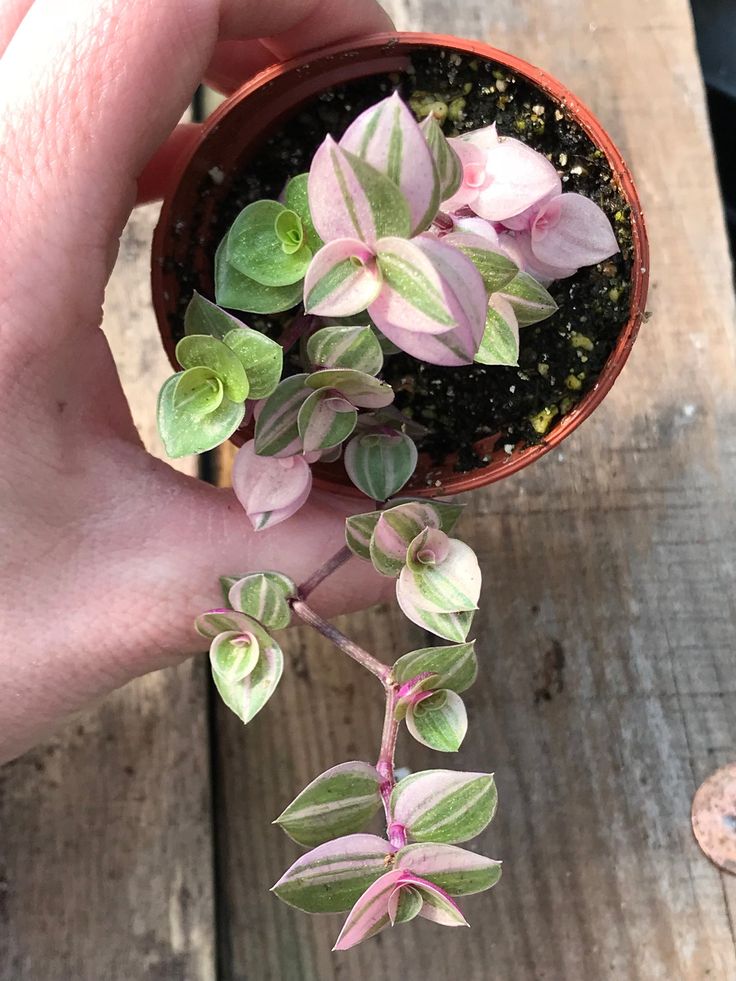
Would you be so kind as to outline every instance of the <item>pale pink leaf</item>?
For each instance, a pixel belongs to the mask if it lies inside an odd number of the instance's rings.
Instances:
[[[357,901],[348,916],[338,937],[333,950],[346,950],[375,935],[390,924],[388,909],[389,901],[391,895],[404,874],[402,870],[396,869],[386,873],[370,886]]]
[[[333,241],[324,246],[314,257],[307,271],[304,289],[305,312],[316,316],[331,317],[349,317],[364,311],[376,298],[381,288],[381,281],[372,251],[359,240],[346,238]]]
[[[455,138],[448,141],[452,150],[456,153],[461,163],[463,172],[461,185],[455,193],[442,202],[443,211],[452,212],[466,206],[472,206],[481,191],[485,186],[487,180],[485,166],[486,153],[483,148],[466,139]]]
[[[283,459],[256,455],[254,442],[250,441],[242,446],[235,459],[232,477],[234,491],[255,529],[263,530],[287,519],[303,506],[311,492],[312,476],[310,468],[304,457],[296,456]]]
[[[555,191],[560,194],[562,184],[555,168],[545,156],[517,140],[509,138],[502,141],[487,153],[485,166],[488,181],[472,205],[473,210],[480,216],[490,221],[504,221],[521,213]]]
[[[578,268],[595,264],[611,256],[619,251],[618,243],[607,215],[591,200],[578,193],[560,194],[549,202],[538,214],[531,229],[531,248],[537,260],[550,265],[574,267]]]
[[[531,237],[531,232],[506,232],[499,235],[499,241],[502,251],[518,265],[520,269],[530,275],[542,285],[547,286],[554,281],[567,278],[577,273],[577,267],[556,266],[545,263],[538,259],[532,250]]]

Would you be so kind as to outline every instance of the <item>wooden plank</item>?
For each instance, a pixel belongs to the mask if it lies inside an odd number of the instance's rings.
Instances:
[[[210,981],[215,975],[207,698],[204,665],[192,662],[136,681],[67,725],[55,738],[0,771],[0,981],[112,981],[129,977]],[[142,438],[152,451],[162,456],[155,429],[155,395],[170,370],[159,342],[150,303],[149,264],[150,238],[157,214],[156,206],[137,211],[122,237],[119,260],[107,294],[105,325]],[[180,466],[194,474],[195,462],[187,459]]]
[[[479,551],[484,571],[484,598],[477,624],[483,673],[468,702],[472,725],[458,764],[497,771],[501,802],[498,817],[477,845],[507,863],[498,889],[466,902],[472,934],[412,924],[344,955],[330,955],[340,918],[306,918],[272,901],[265,891],[298,852],[268,823],[307,780],[338,760],[375,756],[380,695],[352,664],[302,630],[287,637],[290,665],[277,700],[245,731],[225,710],[219,712],[218,843],[223,977],[289,981],[404,977],[576,981],[736,977],[733,927],[736,880],[719,874],[698,851],[689,829],[690,798],[703,777],[736,754],[733,654],[736,644],[733,576],[736,393],[734,387],[734,300],[702,87],[687,0],[548,0],[544,5],[505,0],[395,0],[387,5],[400,27],[479,37],[520,54],[562,78],[594,108],[632,163],[647,209],[653,254],[652,317],[623,376],[603,408],[563,448],[521,475],[475,496],[463,531]],[[421,640],[396,611],[353,618],[344,626],[369,647],[399,654]],[[414,768],[437,765],[438,757],[404,741],[399,762]]]

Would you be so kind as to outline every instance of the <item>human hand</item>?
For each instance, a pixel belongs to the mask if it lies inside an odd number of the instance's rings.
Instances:
[[[227,92],[270,63],[341,39],[392,28],[376,0],[285,0],[272,4],[249,0],[0,0],[0,170],[5,188],[0,231],[0,443],[2,447],[0,577],[0,762],[24,751],[63,716],[138,675],[166,666],[202,648],[190,624],[200,611],[219,604],[217,574],[276,568],[300,582],[341,545],[347,502],[317,494],[292,521],[256,536],[233,496],[178,473],[146,452],[136,432],[100,322],[102,301],[124,224],[136,200],[162,193],[177,153],[193,131],[175,128],[202,77]],[[382,599],[383,584],[355,560],[318,592],[314,602],[329,614]]]

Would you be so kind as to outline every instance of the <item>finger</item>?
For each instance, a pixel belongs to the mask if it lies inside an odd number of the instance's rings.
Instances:
[[[10,41],[31,5],[34,0],[3,0],[2,7],[0,7],[0,54],[1,56]]]
[[[225,94],[231,94],[250,78],[271,65],[277,60],[272,51],[260,41],[244,41],[232,40],[218,42],[211,62],[205,72],[204,79],[212,87]]]
[[[137,182],[136,206],[162,199],[170,189],[182,159],[190,154],[200,137],[202,128],[200,124],[192,123],[185,123],[177,126],[172,134],[156,152],[144,169]]]
[[[6,243],[0,254],[0,279],[15,282],[10,311],[20,323],[48,321],[57,339],[65,326],[70,333],[97,323],[105,284],[112,258],[110,241],[116,239],[135,198],[135,181],[152,155],[176,125],[214,53],[217,40],[285,35],[283,49],[292,52],[336,39],[357,21],[366,29],[385,27],[385,17],[375,0],[291,0],[274,4],[256,0],[80,0],[36,0],[18,28],[0,63],[0,160],[8,189],[4,210]],[[39,230],[43,230],[44,250],[39,258]],[[78,276],[80,256],[84,256],[85,276]],[[306,25],[300,40],[299,24]]]

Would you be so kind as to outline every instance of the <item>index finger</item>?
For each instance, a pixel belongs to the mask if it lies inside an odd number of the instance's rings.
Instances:
[[[56,334],[96,324],[117,238],[135,199],[135,179],[158,146],[175,127],[213,55],[218,39],[267,38],[283,57],[361,33],[384,30],[391,24],[376,0],[282,0],[276,4],[256,0],[34,0],[0,61],[0,157],[7,180],[0,276],[14,285],[9,312],[21,323],[43,321],[45,313]]]

